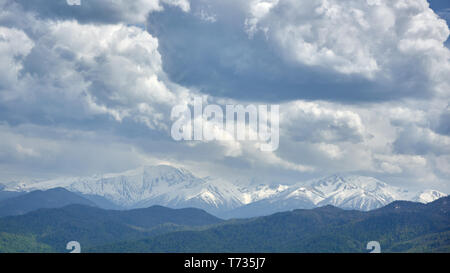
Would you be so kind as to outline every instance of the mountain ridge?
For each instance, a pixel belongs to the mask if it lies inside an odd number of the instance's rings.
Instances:
[[[144,238],[148,238],[155,235],[179,230],[199,228],[205,226],[219,224],[224,221],[202,210],[193,208],[179,209],[173,209],[160,206],[124,211],[109,210],[78,204],[72,204],[61,208],[42,208],[25,214],[0,218],[0,241],[5,237],[23,237],[26,241],[39,242],[44,248],[50,246],[53,252],[65,252],[65,246],[69,241],[76,240],[86,247],[91,245],[111,243],[111,242]],[[0,252],[9,246],[0,244]],[[23,251],[27,251],[27,247],[23,247]]]
[[[97,206],[93,202],[83,197],[69,191],[63,188],[55,188],[43,191],[39,190],[17,196],[0,201],[0,217],[25,214],[43,208],[58,208],[73,204],[79,204],[91,206]]]
[[[372,240],[380,242],[383,252],[448,252],[450,248],[450,197],[444,197],[428,204],[406,201],[395,201],[384,207],[367,212],[341,209],[331,205],[310,209],[298,209],[250,219],[224,221],[201,210],[193,208],[183,209],[172,209],[160,206],[126,211],[105,210],[100,208],[75,204],[60,208],[42,209],[22,215],[0,218],[0,252],[66,252],[65,247],[68,241],[77,240],[83,247],[83,252],[143,253],[198,253],[220,252],[224,253],[309,252],[321,253],[326,252],[366,252],[365,245]]]
[[[245,185],[233,183],[223,179],[201,178],[196,176],[188,170],[167,165],[147,166],[117,174],[108,174],[89,177],[80,177],[59,179],[27,184],[10,184],[3,190],[16,191],[30,191],[62,187],[79,194],[105,208],[118,208],[129,209],[147,207],[154,205],[160,205],[173,208],[196,207],[223,218],[243,218],[267,215],[275,212],[291,210],[299,208],[312,208],[330,204],[345,209],[356,209],[364,211],[372,210],[386,205],[395,200],[406,200],[427,203],[447,195],[434,190],[411,192],[389,185],[384,182],[371,177],[348,175],[334,175],[320,179],[288,185],[279,184],[275,185],[258,184],[254,181]]]
[[[376,241],[380,243],[382,252],[448,252],[450,248],[450,197],[444,197],[428,204],[424,204],[407,201],[396,201],[383,208],[367,212],[340,209],[330,205],[309,210],[301,209],[288,212],[281,212],[270,215],[212,227],[208,229],[199,231],[182,231],[164,234],[143,240],[123,242],[90,248],[87,252],[136,253],[142,252],[173,253],[266,253],[270,252],[285,253],[321,253],[325,252],[362,253],[367,251],[366,246],[369,241]]]

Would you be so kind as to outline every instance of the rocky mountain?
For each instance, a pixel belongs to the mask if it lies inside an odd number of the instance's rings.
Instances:
[[[3,190],[14,192],[44,190],[60,187],[79,194],[92,201],[102,208],[126,209],[141,208],[158,205],[174,208],[193,207],[203,209],[208,212],[223,218],[242,218],[267,215],[277,212],[298,209],[306,209],[329,205],[345,209],[350,209],[366,211],[382,207],[396,200],[406,200],[424,203],[428,203],[447,195],[434,190],[418,192],[413,192],[389,185],[372,177],[349,175],[335,175],[321,179],[290,185],[266,185],[255,182],[247,183],[230,182],[222,179],[202,178],[196,176],[186,169],[164,165],[143,167],[123,173],[60,179],[28,184],[20,183],[7,184]]]
[[[446,195],[438,191],[434,190],[427,190],[417,193],[412,199],[412,201],[416,202],[425,203],[429,203],[446,196]]]
[[[242,194],[236,186],[224,181],[198,178],[186,169],[162,165],[144,167],[118,174],[110,174],[81,178],[73,178],[57,179],[38,183],[15,185],[6,190],[26,191],[43,190],[61,187],[73,192],[81,194],[94,202],[101,197],[125,209],[141,208],[159,205],[175,208],[197,207],[217,214],[243,205]]]
[[[345,209],[367,211],[379,208],[397,200],[404,200],[425,203],[429,203],[447,195],[440,192],[432,190],[422,191],[417,193],[413,192],[389,185],[372,177],[335,175],[325,178],[304,183],[293,185],[282,191],[270,197],[240,207],[228,212],[224,218],[232,217],[241,218],[269,215],[273,213],[298,209],[307,209],[329,205]]]

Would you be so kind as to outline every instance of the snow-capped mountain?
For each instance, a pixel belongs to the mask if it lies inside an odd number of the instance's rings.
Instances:
[[[447,195],[435,190],[427,190],[417,193],[411,200],[411,201],[423,203],[430,203],[434,201],[443,197],[447,196]]]
[[[16,189],[24,191],[43,190],[59,187],[63,187],[70,191],[91,196],[100,196],[124,208],[137,208],[148,207],[154,205],[160,205],[175,208],[195,207],[204,209],[210,212],[218,213],[223,210],[227,210],[235,208],[242,205],[241,194],[235,186],[225,181],[198,178],[186,169],[173,167],[164,165],[144,167],[122,173],[80,178],[75,178],[57,179],[43,182],[17,186],[13,187],[12,190]]]
[[[225,180],[209,178],[199,178],[186,169],[164,165],[144,167],[118,174],[110,174],[81,178],[67,178],[35,183],[11,183],[4,186],[4,190],[21,191],[46,190],[59,187],[90,197],[102,198],[116,205],[126,209],[148,207],[154,205],[160,205],[175,208],[196,207],[225,218],[236,218],[267,215],[277,212],[298,209],[307,209],[320,206],[331,205],[345,209],[370,210],[381,207],[396,200],[407,200],[425,203],[431,202],[447,195],[433,190],[422,191],[417,193],[394,187],[372,177],[341,175],[335,175],[317,180],[290,185],[271,185],[259,184],[254,181],[250,183],[232,183]]]
[[[300,183],[289,187],[285,190],[268,198],[257,201],[237,208],[227,213],[225,217],[235,217],[242,218],[267,215],[278,212],[299,209],[307,209],[329,205],[331,205],[345,209],[351,209],[367,211],[379,208],[397,200],[405,200],[426,203],[431,202],[447,195],[440,192],[430,190],[417,193],[401,189],[397,187],[391,186],[381,181],[371,177],[357,176],[344,176],[335,175],[321,179],[312,181],[306,183]]]
[[[320,193],[323,198],[317,204],[318,206],[327,205],[331,205],[347,209],[370,210],[381,207],[396,200],[411,200],[411,198],[414,194],[396,187],[390,186],[383,182],[372,177],[356,176],[342,176],[334,175],[309,184],[311,188]]]

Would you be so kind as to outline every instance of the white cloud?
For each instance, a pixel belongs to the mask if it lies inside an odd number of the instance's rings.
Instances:
[[[403,154],[416,154],[423,155],[430,154],[441,155],[450,154],[450,137],[448,136],[438,134],[434,132],[430,129],[416,126],[408,126],[401,129],[397,138],[394,143],[394,148],[396,152]]]
[[[123,171],[145,162],[149,159],[139,151],[130,147],[127,143],[119,141],[113,137],[103,134],[98,131],[81,131],[73,129],[68,130],[42,126],[29,125],[11,126],[0,124],[0,156],[2,175],[1,180],[5,182],[9,179],[37,179],[70,174],[72,175],[91,174],[101,172],[107,172],[110,170]]]
[[[419,173],[423,171],[427,164],[427,159],[424,157],[416,155],[388,155],[376,154],[373,159],[377,160],[381,167],[379,171],[387,171],[390,173],[395,173],[406,172],[408,171],[414,173]]]
[[[422,73],[436,85],[444,84],[448,87],[449,80],[443,77],[450,73],[449,67],[450,50],[443,45],[449,35],[449,30],[445,21],[441,19],[430,9],[426,0],[396,1],[385,0],[375,1],[301,0],[282,0],[278,1],[253,1],[248,14],[247,22],[251,22],[248,29],[252,35],[257,29],[265,31],[269,41],[278,45],[286,59],[308,66],[317,66],[344,74],[360,75],[373,80],[394,81],[402,81],[401,70],[419,71],[416,76],[423,78]],[[411,63],[419,64],[421,69],[411,69]],[[441,86],[440,91],[444,92]]]
[[[295,101],[281,105],[281,115],[280,119],[282,128],[287,131],[289,135],[298,141],[319,142],[327,141],[336,142],[342,141],[359,142],[366,136],[365,127],[358,113],[329,103],[318,102]]]
[[[319,145],[318,143],[318,150],[319,150],[326,154],[329,158],[334,159],[338,159],[342,157],[342,153],[339,147],[339,146],[331,144],[324,143],[320,143]]]
[[[106,114],[118,121],[130,117],[138,121],[142,121],[151,128],[167,128],[162,122],[165,112],[169,111],[171,106],[190,95],[186,90],[167,81],[163,71],[161,57],[158,51],[158,40],[140,28],[120,24],[114,25],[100,25],[80,24],[74,21],[38,22],[46,31],[34,42],[29,39],[26,34],[18,30],[1,27],[0,32],[5,38],[0,43],[0,57],[3,65],[3,90],[0,94],[4,98],[45,112],[50,109],[40,108],[40,104],[52,101],[57,103],[52,106],[71,118],[78,118],[91,115]],[[71,111],[65,108],[70,103]],[[18,79],[19,71],[23,75]]]
[[[57,19],[42,19],[36,14],[18,9],[0,11],[0,22],[7,22],[6,26],[0,26],[0,137],[0,154],[0,170],[24,171],[40,169],[52,173],[58,165],[61,172],[120,170],[149,162],[172,162],[190,166],[210,175],[219,172],[225,177],[241,174],[263,177],[270,175],[279,183],[285,179],[300,180],[301,175],[321,176],[337,172],[351,172],[384,176],[388,181],[394,177],[412,184],[429,183],[448,190],[449,142],[447,120],[450,64],[448,50],[441,45],[448,35],[448,28],[428,7],[424,1],[345,1],[322,1],[256,0],[240,5],[248,16],[246,23],[236,24],[250,35],[265,34],[266,42],[276,45],[275,49],[297,65],[318,67],[343,74],[359,75],[375,81],[384,81],[390,88],[398,82],[416,92],[424,92],[423,96],[415,99],[350,105],[338,102],[296,100],[281,102],[280,150],[270,153],[261,152],[256,142],[240,141],[215,141],[174,143],[170,138],[170,109],[174,105],[191,103],[196,90],[176,84],[165,73],[158,38],[129,23],[142,22],[150,10],[160,10],[162,1],[117,1],[111,10],[122,8],[119,20],[112,23]],[[213,22],[212,16],[218,20],[213,25],[221,24],[223,16],[218,9],[211,9],[202,19]],[[224,99],[210,96],[210,103],[259,104],[255,102]],[[185,11],[191,10],[188,1],[163,1],[179,6]],[[417,84],[434,90],[436,97],[431,99]],[[219,127],[213,134],[223,134]]]
[[[66,0],[66,3],[71,6],[80,6],[81,4],[81,0]]]
[[[213,14],[211,14],[203,9],[202,8],[198,14],[197,14],[200,18],[202,20],[206,22],[213,23],[215,23],[217,20],[217,15]]]
[[[18,78],[20,70],[23,68],[22,62],[23,58],[29,54],[34,44],[32,40],[22,31],[17,29],[4,27],[0,26],[0,88],[11,90],[14,86],[18,84]],[[3,92],[0,92],[0,98],[7,100],[12,97]]]
[[[162,2],[171,5],[176,6],[180,8],[185,12],[189,12],[190,10],[190,4],[189,0],[162,0]]]

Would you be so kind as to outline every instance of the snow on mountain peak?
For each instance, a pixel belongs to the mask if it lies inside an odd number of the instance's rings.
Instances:
[[[65,178],[29,184],[9,184],[5,185],[5,190],[20,191],[45,190],[58,187],[62,187],[68,190],[86,195],[101,196],[112,202],[125,208],[139,208],[159,205],[176,208],[191,207],[201,208],[217,215],[227,212],[236,212],[230,217],[267,215],[274,212],[330,205],[346,209],[369,210],[375,209],[397,200],[407,200],[426,203],[431,202],[447,195],[437,191],[429,190],[416,193],[391,186],[373,177],[350,175],[335,175],[307,182],[288,185],[261,184],[253,180],[245,184],[231,183],[227,180],[211,178],[199,178],[186,169],[165,165],[147,166],[120,173],[99,175],[88,177]]]
[[[376,209],[396,200],[406,200],[425,203],[429,203],[447,195],[440,192],[432,190],[423,191],[418,193],[413,192],[393,186],[387,184],[375,178],[371,177],[352,175],[333,175],[310,183],[310,186],[323,194],[325,198],[316,205],[332,205],[343,208],[366,210]]]
[[[343,208],[363,210],[371,210],[385,205],[396,200],[409,200],[411,195],[397,187],[391,186],[375,178],[362,176],[350,175],[333,175],[310,183],[311,187],[322,194],[324,198],[316,205],[331,205]]]
[[[259,185],[255,186],[249,186],[251,187],[240,188],[240,192],[242,193],[242,199],[243,204],[249,204],[254,202],[272,197],[282,192],[283,192],[289,188],[289,186],[285,185]]]
[[[417,194],[412,200],[412,201],[424,203],[429,203],[434,201],[443,197],[446,197],[447,195],[441,192],[434,190],[425,190],[418,193]]]
[[[250,217],[266,215],[277,212],[286,211],[296,209],[306,209],[331,205],[346,209],[353,209],[366,211],[379,208],[397,200],[406,200],[424,202],[430,202],[446,195],[435,191],[425,191],[420,193],[415,197],[416,193],[401,189],[397,187],[391,186],[375,178],[355,175],[333,175],[325,178],[295,184],[271,195],[267,198],[250,203],[242,207],[236,209],[226,215],[228,217]]]

